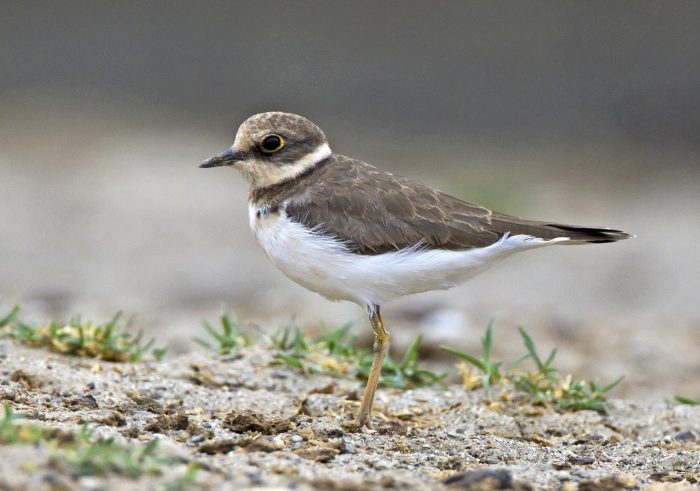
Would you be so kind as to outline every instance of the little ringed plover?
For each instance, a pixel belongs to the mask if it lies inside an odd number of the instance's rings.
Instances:
[[[495,263],[517,252],[560,244],[608,243],[628,238],[628,234],[618,230],[522,219],[486,209],[354,159],[333,153],[322,130],[306,118],[284,112],[268,112],[251,116],[239,128],[231,148],[201,164],[203,168],[229,166],[241,172],[250,184],[249,207],[250,227],[268,257],[284,274],[297,283],[332,300],[347,300],[362,306],[367,312],[375,335],[374,359],[357,417],[359,425],[371,426],[372,405],[389,339],[380,314],[380,305],[401,296],[456,286],[482,272]]]

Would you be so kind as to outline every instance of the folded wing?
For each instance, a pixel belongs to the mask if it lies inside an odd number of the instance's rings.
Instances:
[[[566,237],[575,243],[596,243],[611,242],[627,238],[628,234],[617,230],[552,223],[522,219],[494,212],[482,207],[468,203],[429,187],[380,170],[368,164],[334,155],[335,161],[310,177],[303,193],[286,200],[285,211],[289,218],[341,241],[352,251],[361,254],[377,254],[413,247],[439,248],[453,250],[462,250],[488,246],[499,240],[504,234],[517,235],[521,234],[546,239]]]

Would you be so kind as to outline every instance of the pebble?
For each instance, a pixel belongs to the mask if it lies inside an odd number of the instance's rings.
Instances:
[[[686,430],[680,432],[675,435],[674,439],[678,441],[692,441],[690,442],[697,440],[697,435],[691,430]]]
[[[373,459],[370,463],[373,469],[378,470],[385,470],[389,468],[389,465],[384,461],[380,459]]]
[[[568,457],[568,461],[573,464],[578,465],[589,465],[594,463],[595,459],[591,457],[573,455]]]
[[[192,446],[196,445],[206,440],[206,435],[202,434],[198,435],[196,435],[191,438],[187,441],[187,445]]]
[[[678,463],[680,458],[676,455],[671,455],[669,456],[664,458],[659,461],[660,466],[668,468],[668,467],[672,467]]]
[[[449,477],[442,483],[449,487],[455,487],[465,489],[513,489],[513,478],[511,472],[505,469],[478,469]]]
[[[290,438],[291,442],[298,443],[303,441],[303,437],[302,437],[299,435],[292,435]]]
[[[79,479],[78,484],[81,490],[88,491],[96,491],[104,489],[105,485],[104,480],[93,477],[83,477]]]
[[[63,477],[57,474],[53,473],[48,473],[44,475],[43,474],[42,480],[47,483],[51,485],[57,485],[63,483],[64,481]]]
[[[602,434],[598,433],[590,433],[581,437],[573,443],[578,444],[595,441],[600,441],[604,440],[604,436]]]

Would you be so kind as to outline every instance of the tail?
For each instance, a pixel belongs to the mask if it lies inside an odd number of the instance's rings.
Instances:
[[[547,227],[564,234],[562,236],[567,237],[574,243],[609,243],[627,239],[634,236],[619,230],[607,228],[578,226],[558,224],[546,224]]]
[[[626,239],[634,236],[620,230],[598,227],[591,227],[552,223],[521,219],[508,216],[493,216],[492,223],[498,231],[512,235],[527,235],[547,240],[558,238],[566,238],[571,239],[563,244],[601,243],[608,243]]]

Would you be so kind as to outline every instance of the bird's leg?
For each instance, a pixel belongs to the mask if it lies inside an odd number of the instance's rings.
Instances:
[[[379,306],[372,306],[368,311],[373,330],[375,337],[373,348],[374,348],[374,359],[369,374],[368,379],[357,418],[357,423],[362,426],[372,427],[372,408],[376,389],[378,384],[385,355],[388,349],[390,337],[388,332],[384,328],[380,312]]]

